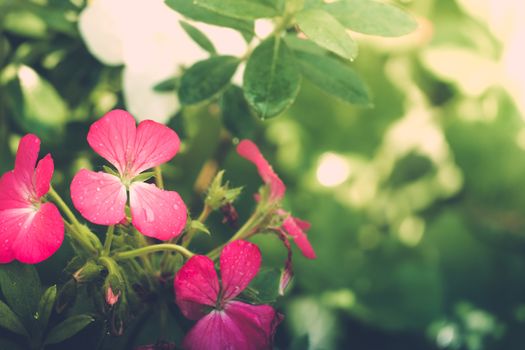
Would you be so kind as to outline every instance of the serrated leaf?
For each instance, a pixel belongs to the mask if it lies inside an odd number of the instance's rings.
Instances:
[[[344,101],[355,104],[366,105],[370,105],[370,99],[365,85],[357,73],[349,66],[329,56],[317,55],[305,52],[296,52],[296,56],[302,67],[303,76],[314,83],[318,87],[328,93]]]
[[[211,54],[216,54],[216,50],[213,44],[204,33],[202,33],[199,29],[184,21],[179,21],[180,25],[184,30],[191,38],[197,44],[203,49]]]
[[[324,9],[337,19],[342,25],[354,31],[366,34],[390,37],[402,36],[411,32],[417,28],[417,22],[408,14],[396,6],[371,0],[345,0],[324,5]]]
[[[47,325],[53,309],[57,296],[57,286],[55,285],[50,287],[45,291],[40,300],[38,311],[38,320],[40,327],[42,330],[46,329]]]
[[[244,95],[249,104],[253,107],[261,119],[273,117],[285,111],[294,101],[300,89],[301,75],[293,55],[284,42],[278,38],[273,37],[264,41],[254,50],[247,63],[244,75],[243,88]]]
[[[235,18],[244,19],[271,18],[281,15],[279,10],[278,12],[278,1],[272,0],[194,0],[195,4],[216,12],[220,14]]]
[[[162,81],[157,84],[153,87],[153,90],[157,92],[171,92],[175,91],[178,87],[179,83],[179,79],[175,77],[173,77]]]
[[[34,316],[38,309],[38,305],[41,295],[41,288],[40,279],[33,265],[27,265],[15,262],[5,265],[0,265],[0,287],[7,303],[11,310],[15,312],[26,327],[30,330],[34,320]]]
[[[211,98],[228,85],[240,62],[238,58],[231,56],[215,56],[196,63],[187,70],[182,77],[178,93],[181,104],[195,104]]]
[[[0,300],[0,327],[4,328],[13,332],[27,337],[29,336],[27,331],[20,321],[17,316],[5,303]]]
[[[53,328],[49,333],[45,340],[45,344],[54,344],[59,343],[75,335],[94,321],[93,317],[89,315],[75,315],[68,318]]]
[[[296,20],[302,32],[311,40],[321,47],[333,52],[342,57],[351,60],[355,59],[358,53],[358,46],[348,34],[345,29],[332,15],[321,9],[314,8],[302,11],[296,14]]]
[[[253,21],[239,20],[239,19],[221,15],[217,13],[196,5],[190,0],[165,0],[165,3],[171,8],[186,17],[193,20],[206,23],[235,29],[250,37],[254,34],[254,26]]]
[[[220,103],[222,114],[223,125],[235,136],[241,138],[252,138],[257,127],[257,122],[251,111],[249,106],[240,87],[231,84],[224,92],[221,98]]]

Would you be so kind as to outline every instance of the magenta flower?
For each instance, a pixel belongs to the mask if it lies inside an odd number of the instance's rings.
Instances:
[[[276,202],[281,200],[284,196],[286,188],[282,181],[274,171],[272,167],[263,156],[257,146],[251,140],[242,140],[237,147],[237,151],[239,155],[255,164],[259,174],[263,180],[270,188],[270,200]],[[304,256],[310,259],[315,259],[316,255],[309,241],[305,232],[310,228],[310,224],[306,221],[294,217],[289,213],[281,209],[276,212],[283,218],[283,223],[280,229],[293,238],[295,243],[301,251]]]
[[[220,349],[245,350],[270,349],[272,345],[272,340],[276,327],[282,318],[270,305],[252,305],[242,302],[233,300],[246,288],[257,273],[261,264],[261,253],[256,245],[246,241],[239,240],[231,243],[224,247],[220,257],[221,282],[220,283],[212,260],[205,256],[198,255],[193,257],[180,269],[175,278],[174,285],[176,296],[176,303],[187,318],[194,320],[199,320],[186,336],[183,343],[183,349],[199,350],[204,349],[209,350]]]
[[[103,172],[95,172],[83,169],[76,174],[71,184],[71,198],[76,209],[90,222],[102,225],[113,225],[121,222],[126,217],[127,189],[129,192],[132,224],[144,235],[162,240],[168,240],[179,235],[185,227],[187,217],[186,206],[177,192],[159,189],[153,184],[143,182],[136,177],[146,170],[164,163],[173,158],[179,149],[180,141],[176,133],[164,125],[148,120],[141,122],[137,127],[134,118],[124,110],[113,110],[91,125],[87,138],[89,144],[93,150],[111,163],[117,170],[119,176]]]
[[[22,138],[17,151],[14,170],[5,173],[0,179],[0,263],[6,263],[17,260],[23,263],[35,264],[47,259],[56,252],[63,242],[64,232],[64,224],[61,216],[56,206],[52,203],[44,202],[42,197],[49,191],[51,179],[54,171],[54,165],[51,156],[47,155],[37,163],[40,146],[40,140],[35,135],[29,134]]]

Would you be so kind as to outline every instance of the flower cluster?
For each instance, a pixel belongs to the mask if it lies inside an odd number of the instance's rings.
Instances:
[[[143,306],[149,289],[164,285],[167,275],[174,279],[175,302],[184,316],[197,322],[188,332],[182,343],[183,349],[268,349],[272,347],[274,333],[283,316],[270,305],[259,304],[245,292],[260,269],[262,258],[259,248],[246,240],[257,233],[274,232],[282,239],[289,253],[281,278],[280,291],[284,291],[292,276],[290,238],[307,258],[316,258],[305,232],[311,226],[282,209],[281,204],[286,187],[252,141],[242,140],[237,147],[238,154],[254,163],[265,184],[255,197],[257,204],[253,214],[229,241],[204,255],[196,255],[188,249],[197,230],[209,231],[203,223],[213,210],[234,212],[233,202],[241,191],[222,183],[224,172],[220,172],[210,186],[201,216],[194,220],[189,219],[185,203],[178,192],[162,189],[160,165],[170,161],[179,150],[180,142],[178,135],[168,127],[151,120],[142,121],[137,125],[132,115],[122,110],[113,110],[92,124],[86,138],[92,149],[111,164],[114,168],[104,166],[104,171],[79,170],[70,185],[72,203],[82,217],[93,224],[108,226],[104,243],[88,226],[81,223],[65,202],[50,186],[54,168],[51,156],[47,155],[37,163],[40,141],[35,135],[25,135],[20,142],[13,171],[5,173],[0,180],[0,263],[9,263],[14,260],[24,263],[35,264],[47,259],[59,249],[63,241],[65,228],[81,263],[72,273],[73,283],[66,283],[61,290],[62,294],[73,294],[77,285],[90,283],[101,290],[97,297],[105,303],[102,312],[107,314],[115,334],[122,334],[128,308]],[[174,252],[187,260],[182,266],[173,263]],[[215,259],[219,260],[220,278],[215,269]],[[183,245],[175,244],[183,236]],[[141,258],[133,263],[126,263],[135,258]],[[140,279],[146,274],[147,283]],[[152,277],[160,282],[152,284]],[[156,183],[148,182],[154,176]]]

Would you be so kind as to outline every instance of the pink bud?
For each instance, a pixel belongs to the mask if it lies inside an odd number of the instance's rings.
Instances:
[[[106,291],[106,301],[108,305],[112,306],[117,303],[121,294],[120,290],[116,295],[115,295],[111,287],[107,287],[109,288]]]

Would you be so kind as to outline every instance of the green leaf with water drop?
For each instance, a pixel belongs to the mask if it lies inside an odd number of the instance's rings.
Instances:
[[[243,91],[246,99],[256,112],[261,119],[269,118],[276,116],[286,110],[294,101],[300,89],[301,79],[301,75],[294,57],[292,53],[280,38],[271,37],[263,42],[254,50],[247,63],[244,75],[243,84]]]
[[[302,11],[295,15],[299,27],[307,37],[321,47],[333,52],[342,57],[351,60],[355,59],[358,53],[358,46],[348,34],[345,29],[334,17],[324,10],[317,8]]]
[[[0,300],[0,327],[4,328],[15,333],[28,337],[29,336],[27,331],[18,318],[18,317],[5,303]]]
[[[417,23],[414,18],[396,6],[372,0],[343,0],[324,5],[324,9],[339,21],[344,26],[354,31],[366,34],[389,37],[395,37],[404,35],[414,31],[417,27]]]
[[[40,300],[38,311],[38,320],[40,327],[42,330],[46,329],[47,325],[56,301],[57,295],[57,286],[53,285],[46,290],[42,296]]]

